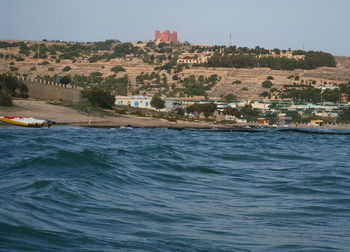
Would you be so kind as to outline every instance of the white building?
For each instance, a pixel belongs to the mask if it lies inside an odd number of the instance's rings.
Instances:
[[[135,107],[142,108],[153,109],[155,109],[151,107],[151,97],[139,96],[116,96],[115,99],[115,105],[121,105]]]

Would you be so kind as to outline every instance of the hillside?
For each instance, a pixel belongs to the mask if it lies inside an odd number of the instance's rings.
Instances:
[[[308,84],[318,87],[334,85],[350,81],[350,59],[346,57],[335,57],[336,67],[319,67],[312,69],[276,70],[265,67],[238,68],[226,67],[209,67],[211,56],[219,54],[226,55],[237,55],[255,57],[260,60],[262,56],[272,59],[280,59],[285,54],[285,60],[300,61],[305,56],[286,51],[279,54],[262,48],[254,49],[236,48],[234,53],[224,51],[231,49],[226,47],[200,46],[185,44],[177,44],[171,45],[163,43],[159,44],[152,42],[122,43],[118,41],[109,41],[94,43],[85,43],[20,41],[1,41],[0,46],[0,72],[10,72],[30,78],[42,78],[48,80],[55,80],[59,77],[69,76],[68,81],[76,85],[87,87],[95,85],[101,85],[119,95],[130,95],[135,94],[150,95],[159,92],[167,96],[187,96],[206,95],[210,98],[219,98],[231,93],[241,99],[258,100],[263,98],[259,96],[266,91],[270,92],[283,89],[284,85],[297,85]],[[269,78],[273,84],[272,88],[263,88],[261,83]],[[178,59],[187,59],[193,63],[185,64],[179,64]],[[118,65],[122,67],[115,71],[110,70]],[[199,62],[199,58],[207,61]]]

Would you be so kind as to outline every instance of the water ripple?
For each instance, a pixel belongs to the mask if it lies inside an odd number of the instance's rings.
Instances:
[[[138,129],[99,129],[71,127],[44,129],[0,128],[0,250],[7,251],[233,251],[348,251],[350,247],[350,176],[348,160],[350,134],[344,131],[314,132],[307,130],[250,130],[246,131]]]

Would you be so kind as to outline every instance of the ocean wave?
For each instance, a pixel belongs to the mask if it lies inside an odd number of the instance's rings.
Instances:
[[[253,129],[248,131],[136,129],[97,129],[74,127],[59,127],[45,130],[0,129],[0,156],[0,251],[113,251],[117,250],[134,251],[264,251],[317,250],[324,248],[331,251],[346,250],[350,245],[345,237],[350,235],[348,228],[350,175],[347,163],[349,148],[346,143],[350,140],[348,134],[304,134],[304,130]]]

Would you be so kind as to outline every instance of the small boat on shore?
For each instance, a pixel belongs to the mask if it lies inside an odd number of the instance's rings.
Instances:
[[[8,124],[20,126],[29,127],[43,127],[45,124],[45,120],[35,119],[31,117],[30,118],[22,117],[15,117],[3,116],[5,117],[0,116],[0,122],[2,122]]]

